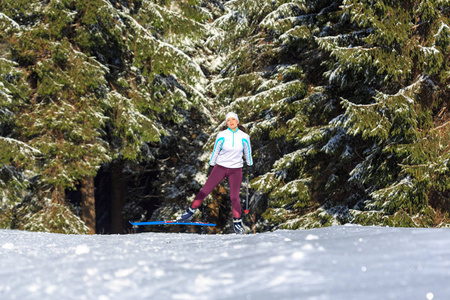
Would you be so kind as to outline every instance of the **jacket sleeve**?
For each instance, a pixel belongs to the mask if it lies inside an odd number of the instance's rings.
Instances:
[[[250,137],[247,135],[242,141],[243,145],[244,157],[246,162],[248,166],[252,166],[253,165],[252,152],[251,148]]]
[[[219,154],[222,148],[222,146],[225,140],[224,137],[220,137],[219,134],[216,138],[216,139],[213,151],[211,158],[209,162],[209,165],[213,166],[215,165]]]

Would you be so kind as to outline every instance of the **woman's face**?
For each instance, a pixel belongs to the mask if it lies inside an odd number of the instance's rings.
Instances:
[[[238,126],[239,122],[234,118],[233,117],[229,117],[227,120],[227,125],[231,130],[235,131]]]

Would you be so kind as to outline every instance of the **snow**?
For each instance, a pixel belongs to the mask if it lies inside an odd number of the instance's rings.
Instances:
[[[4,137],[0,136],[0,141],[4,141],[10,144],[16,144],[21,149],[20,151],[26,155],[39,154],[42,152],[35,148],[30,146],[23,142],[12,138]]]
[[[16,22],[3,13],[1,11],[0,14],[0,22],[4,22],[5,23],[2,29],[2,31],[6,32],[6,33],[10,31],[19,31],[20,29],[20,25]],[[9,23],[10,26],[7,26],[6,23]]]
[[[441,25],[439,29],[435,35],[433,36],[436,38],[438,38],[443,32],[444,31],[450,31],[450,27],[446,24],[443,22],[441,22]],[[445,36],[445,33],[444,34]]]
[[[419,299],[447,299],[450,295],[450,231],[446,229],[427,229],[368,227],[345,225],[317,229],[293,231],[281,230],[266,233],[243,235],[209,235],[162,233],[146,233],[123,235],[68,235],[7,230],[0,230],[0,298],[4,300],[11,299],[267,299]]]
[[[298,86],[302,87],[301,86],[301,80],[295,80],[285,83],[279,85],[263,91],[255,95],[249,96],[239,97],[227,107],[221,111],[221,114],[225,114],[225,112],[230,110],[234,110],[238,107],[242,106],[244,107],[248,106],[253,107],[254,111],[259,109],[268,102],[271,104],[276,101],[285,97],[289,97],[291,92],[289,90],[294,89]]]
[[[423,54],[428,56],[429,55],[436,55],[440,53],[440,52],[435,46],[431,47],[426,47],[419,45],[419,48]]]

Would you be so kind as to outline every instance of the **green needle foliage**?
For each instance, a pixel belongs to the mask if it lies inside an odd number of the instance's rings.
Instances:
[[[204,181],[204,169],[217,132],[223,124],[208,129],[213,120],[222,120],[227,112],[235,111],[251,136],[255,165],[251,199],[252,227],[261,231],[279,228],[299,229],[348,223],[397,226],[445,226],[449,225],[450,195],[449,168],[450,2],[446,0],[357,1],[353,0],[242,0],[238,1],[162,0],[104,0],[14,1],[4,0],[0,5],[0,227],[83,233],[88,231],[76,212],[79,205],[68,201],[66,193],[82,186],[87,179],[105,180],[106,172],[113,170],[123,185],[124,205],[123,218],[172,218],[187,205]],[[226,232],[230,212],[217,199],[218,232]]]
[[[232,4],[234,13],[222,18],[220,26],[228,31],[225,39],[233,39],[228,45],[236,45],[228,53],[229,65],[225,67],[216,94],[221,98],[235,91],[224,83],[241,79],[255,77],[247,90],[240,90],[236,100],[231,98],[223,111],[236,110],[248,122],[254,147],[259,177],[253,181],[255,210],[263,218],[256,225],[263,230],[269,228],[306,228],[351,222],[365,224],[411,226],[444,226],[448,220],[448,116],[447,112],[449,77],[449,1],[273,1],[256,4],[250,0]],[[244,30],[239,30],[239,22],[247,25]]]
[[[165,131],[157,122],[161,115],[170,120],[177,120],[176,111],[180,106],[185,109],[204,100],[199,94],[187,99],[186,94],[159,83],[157,79],[173,74],[183,81],[184,89],[194,94],[194,86],[204,75],[186,54],[172,46],[155,38],[149,30],[132,17],[134,11],[138,11],[143,4],[140,0],[120,3],[98,0],[64,1],[3,1],[0,5],[1,42],[0,83],[2,90],[0,99],[2,132],[0,142],[2,146],[0,157],[3,168],[1,182],[2,200],[11,212],[4,222],[16,227],[37,229],[56,228],[50,218],[29,217],[51,210],[49,203],[68,208],[66,216],[74,215],[74,211],[66,201],[65,191],[77,188],[84,179],[95,177],[100,168],[110,163],[124,161],[131,165],[153,159],[145,144],[158,142]],[[30,219],[41,220],[42,226],[24,226]],[[25,194],[34,203],[26,206],[26,211],[22,210]],[[30,175],[33,179],[33,193],[27,193]],[[82,227],[74,222],[73,232],[84,232]]]

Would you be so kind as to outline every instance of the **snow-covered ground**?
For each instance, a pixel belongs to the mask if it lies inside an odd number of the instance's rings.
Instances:
[[[0,299],[96,299],[100,300],[115,299],[274,299],[334,299],[400,299],[411,300],[450,299],[450,229],[418,229],[367,227],[349,225],[309,230],[283,231],[249,235],[214,235],[147,233],[124,235],[107,235],[85,236],[27,232],[0,229]]]

